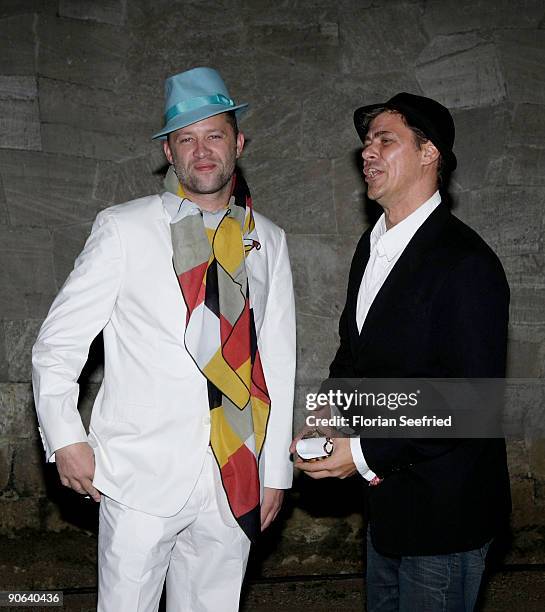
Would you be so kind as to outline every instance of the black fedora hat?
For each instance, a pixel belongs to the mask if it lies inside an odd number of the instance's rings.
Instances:
[[[357,109],[354,113],[354,123],[357,131],[362,141],[365,139],[369,123],[369,114],[379,108],[383,108],[397,111],[403,114],[410,125],[421,130],[437,148],[441,154],[446,169],[453,171],[457,165],[457,160],[452,148],[454,143],[455,133],[454,121],[448,109],[437,101],[423,96],[403,92],[395,95],[386,102],[364,106]]]

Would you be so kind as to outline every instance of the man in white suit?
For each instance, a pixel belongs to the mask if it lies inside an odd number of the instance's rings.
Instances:
[[[158,133],[171,166],[165,180],[165,192],[111,207],[98,215],[90,236],[71,273],[52,306],[33,349],[33,380],[38,418],[47,459],[56,462],[62,484],[99,502],[99,611],[156,611],[166,575],[168,611],[236,611],[251,541],[274,520],[282,504],[283,490],[291,486],[292,472],[288,450],[291,438],[295,345],[294,300],[285,234],[279,227],[253,211],[246,183],[234,167],[245,143],[235,120],[247,104],[235,105],[218,73],[210,68],[196,68],[166,79],[165,127]],[[104,378],[93,408],[88,435],[77,411],[78,378],[88,354],[89,345],[102,329],[104,341]]]

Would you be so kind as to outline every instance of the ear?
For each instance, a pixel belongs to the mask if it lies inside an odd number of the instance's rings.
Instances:
[[[429,165],[439,159],[440,153],[436,147],[431,140],[428,140],[421,145],[421,157],[423,165]]]
[[[236,158],[238,159],[240,156],[244,147],[245,139],[243,132],[239,132],[237,136],[236,143]]]
[[[168,135],[167,137],[163,142],[163,150],[166,158],[169,163],[172,164],[174,163],[172,152],[168,140]]]

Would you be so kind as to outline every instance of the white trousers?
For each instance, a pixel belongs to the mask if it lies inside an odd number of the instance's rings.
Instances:
[[[239,605],[240,591],[247,563],[250,541],[238,525],[228,524],[223,518],[227,501],[223,489],[218,490],[217,466],[211,452],[207,452],[203,468],[196,485],[185,507],[172,517],[157,517],[137,511],[104,496],[100,504],[98,563],[99,573],[98,596],[98,612],[157,612],[166,574],[167,612],[237,612]]]

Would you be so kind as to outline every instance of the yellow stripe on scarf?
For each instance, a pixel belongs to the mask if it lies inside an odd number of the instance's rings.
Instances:
[[[203,369],[204,375],[216,386],[221,389],[223,394],[225,395],[241,410],[246,406],[250,399],[250,393],[248,388],[241,379],[225,360],[219,348],[214,355]]]
[[[269,414],[269,405],[255,396],[251,398],[252,417],[253,421],[256,450],[257,454],[259,454],[264,441],[267,422]]]
[[[220,223],[215,233],[213,245],[214,254],[218,262],[229,275],[233,276],[243,262],[245,257],[243,241],[239,222],[235,219],[228,217],[224,217]]]
[[[228,461],[230,456],[227,449],[230,449],[236,452],[243,442],[231,427],[225,416],[223,406],[220,406],[210,411],[211,421],[211,437],[210,441],[220,468],[222,468]]]

